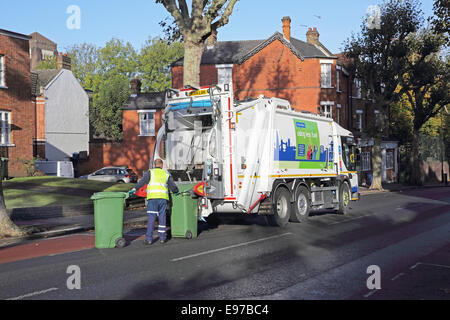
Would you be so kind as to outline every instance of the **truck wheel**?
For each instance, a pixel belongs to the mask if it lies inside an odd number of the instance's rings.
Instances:
[[[271,225],[282,227],[285,227],[288,223],[291,216],[292,208],[290,201],[291,197],[289,190],[283,187],[279,187],[276,191],[274,195],[273,209],[273,215],[269,216],[269,220]]]
[[[350,190],[349,186],[347,182],[343,182],[340,187],[339,190],[339,206],[338,213],[341,214],[347,214],[349,209],[350,201],[351,193],[350,195]]]
[[[308,189],[304,186],[300,186],[296,188],[295,201],[293,207],[294,207],[291,214],[290,220],[293,222],[301,222],[307,220],[309,216],[310,212],[310,193]]]

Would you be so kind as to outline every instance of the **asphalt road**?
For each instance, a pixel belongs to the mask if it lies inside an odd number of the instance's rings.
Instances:
[[[324,211],[316,212],[307,223],[290,223],[285,229],[266,226],[265,217],[220,215],[218,224],[202,230],[197,239],[172,239],[165,244],[143,245],[141,240],[132,241],[127,247],[120,249],[89,249],[0,264],[0,299],[277,299],[450,299],[450,188],[430,188],[403,192],[379,193],[364,196],[359,202],[353,203],[349,214],[344,216]],[[77,265],[80,271],[81,289],[67,289],[67,282],[73,281],[67,267]],[[367,282],[379,284],[380,289],[368,289]],[[128,235],[135,238],[142,235],[142,229]],[[368,267],[378,266],[378,274]],[[379,274],[379,282],[373,279]]]

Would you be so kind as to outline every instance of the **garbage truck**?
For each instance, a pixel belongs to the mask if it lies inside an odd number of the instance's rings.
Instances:
[[[190,182],[195,184],[193,191],[198,199],[198,217],[207,217],[214,212],[227,212],[263,214],[267,216],[271,224],[282,227],[291,222],[300,222],[308,218],[312,209],[331,209],[343,214],[348,212],[350,202],[359,199],[357,173],[355,169],[355,140],[353,134],[339,125],[330,118],[312,113],[293,110],[287,100],[262,96],[244,101],[234,101],[232,83],[197,88],[167,89],[162,126],[158,132],[153,157],[163,160],[164,166],[178,182]]]

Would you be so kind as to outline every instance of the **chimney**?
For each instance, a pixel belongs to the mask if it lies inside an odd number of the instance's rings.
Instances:
[[[133,95],[137,95],[141,93],[141,84],[142,84],[138,77],[135,78],[130,81],[131,90],[131,94]]]
[[[213,48],[214,46],[217,42],[217,31],[212,31],[210,36],[208,37],[206,41],[207,47],[209,49]]]
[[[64,69],[71,70],[71,58],[66,54],[63,55],[61,52],[57,57],[57,62],[58,68],[59,70]]]
[[[286,17],[283,17],[281,21],[282,21],[283,29],[283,34],[284,38],[288,41],[290,41],[290,31],[291,27],[290,26],[291,20],[289,16],[284,16]]]
[[[315,26],[312,30],[310,27],[306,34],[307,42],[308,43],[315,45],[318,45],[319,43],[319,34],[316,27]]]

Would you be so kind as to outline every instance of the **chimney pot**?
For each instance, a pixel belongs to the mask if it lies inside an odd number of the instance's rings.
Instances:
[[[283,28],[283,37],[288,41],[290,41],[290,31],[291,27],[290,26],[291,20],[289,16],[286,16],[281,19]]]
[[[71,59],[67,54],[67,53],[63,55],[63,54],[61,51],[60,54],[56,57],[58,68],[59,70],[64,69],[71,70]]]
[[[133,79],[130,81],[131,93],[132,94],[136,95],[141,93],[141,84],[142,84],[139,78],[137,77],[134,79]]]
[[[316,45],[319,44],[319,36],[320,36],[319,32],[318,32],[316,27],[315,26],[312,30],[310,27],[306,34],[307,42],[308,43]]]

